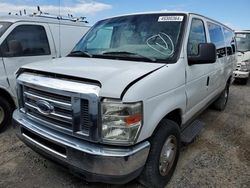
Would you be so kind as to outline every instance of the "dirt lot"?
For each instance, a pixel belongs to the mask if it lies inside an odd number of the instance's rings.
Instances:
[[[205,128],[195,142],[182,149],[180,159],[175,173],[168,187],[238,187],[245,188],[250,187],[250,82],[247,86],[233,85],[230,91],[230,97],[227,108],[224,112],[217,112],[210,109],[207,110],[198,118],[206,123]],[[102,184],[87,183],[80,179],[73,176],[65,169],[45,159],[34,152],[17,139],[12,128],[10,128],[5,133],[0,135],[0,187],[94,187],[143,187],[135,181],[123,186],[118,186]]]

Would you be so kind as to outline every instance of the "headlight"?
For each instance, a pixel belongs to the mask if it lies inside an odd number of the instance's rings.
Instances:
[[[241,65],[240,70],[240,71],[247,72],[248,71],[246,65]]]
[[[248,62],[246,61],[242,62],[241,63],[240,71],[248,72],[249,71],[247,66]]]
[[[126,145],[133,144],[141,127],[142,123],[143,116],[142,111],[142,102],[132,103],[122,103],[118,101],[111,100],[105,99],[102,103],[102,138],[103,142],[113,144],[122,144]]]

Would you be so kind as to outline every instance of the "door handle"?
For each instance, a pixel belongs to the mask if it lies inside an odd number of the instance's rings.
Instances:
[[[209,84],[210,78],[208,75],[207,80],[206,86],[210,85]]]

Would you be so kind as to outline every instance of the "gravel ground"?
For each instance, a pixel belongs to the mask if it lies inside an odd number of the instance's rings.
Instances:
[[[227,108],[224,112],[219,112],[208,109],[200,115],[199,119],[205,122],[206,126],[198,138],[191,144],[182,149],[180,158],[174,175],[167,187],[222,187],[229,187],[250,188],[250,83],[246,86],[236,85],[232,85]],[[115,185],[110,185],[95,183],[88,183],[72,175],[64,168],[45,159],[34,152],[17,139],[12,128],[0,135],[0,187],[56,187],[84,187],[88,188],[105,187],[132,187],[141,188],[142,186],[135,181],[128,184],[119,186]]]

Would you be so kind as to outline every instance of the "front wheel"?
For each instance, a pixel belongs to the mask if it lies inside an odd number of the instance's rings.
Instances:
[[[4,131],[5,130],[7,126],[11,124],[12,114],[12,110],[11,105],[7,102],[8,101],[0,96],[0,133]]]
[[[169,181],[172,176],[177,164],[178,159],[180,150],[180,133],[178,125],[174,122],[170,120],[165,119],[161,121],[159,129],[158,129],[150,141],[151,141],[151,147],[147,161],[143,171],[139,179],[140,182],[147,187],[157,188],[161,188],[165,186]]]

